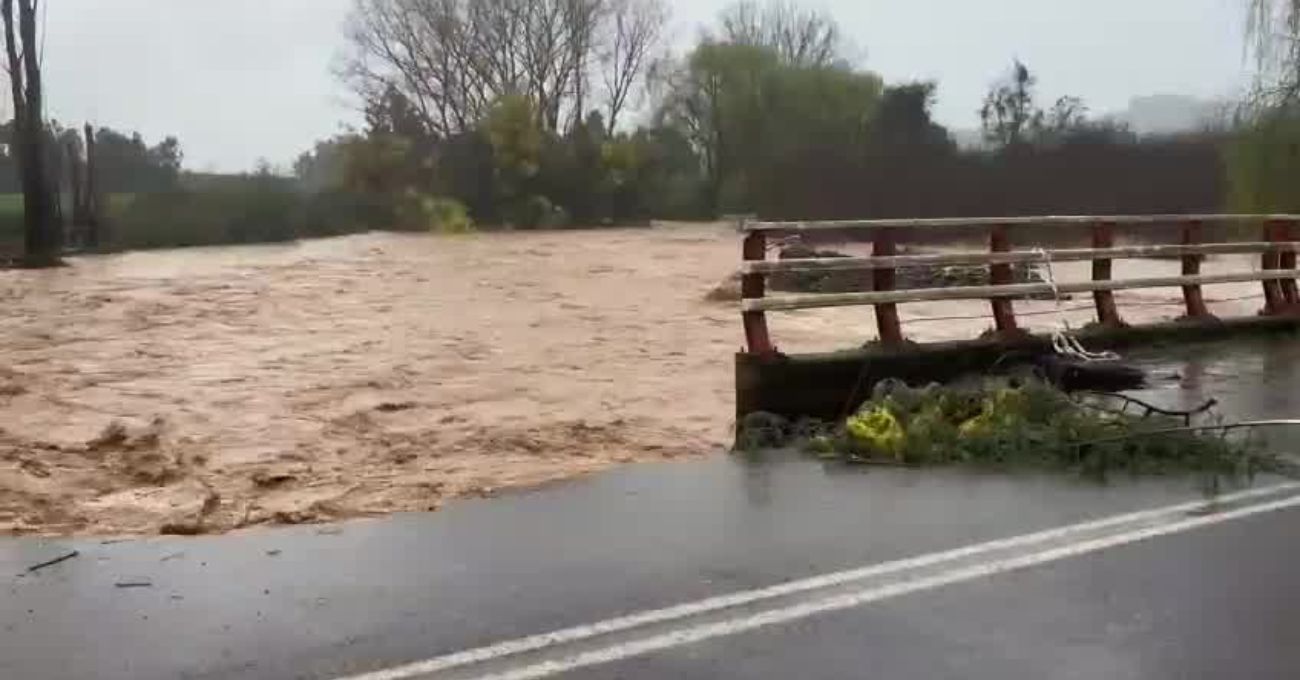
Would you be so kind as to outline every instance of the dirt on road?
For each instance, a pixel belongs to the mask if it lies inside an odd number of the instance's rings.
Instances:
[[[372,234],[290,244],[146,252],[79,258],[62,270],[0,271],[0,533],[78,534],[219,532],[255,524],[308,522],[436,508],[446,500],[589,473],[620,463],[698,455],[723,449],[729,440],[733,407],[732,355],[743,343],[736,306],[709,295],[737,265],[740,244],[734,230],[710,225],[589,231],[484,234],[461,237]],[[870,309],[844,308],[773,316],[773,337],[786,350],[834,349],[859,344],[874,335]],[[971,338],[989,325],[984,319],[909,324],[907,332],[917,339]],[[1175,316],[1178,290],[1121,296],[1121,304],[1138,302],[1130,321]],[[983,304],[925,303],[903,306],[904,318],[981,314]],[[1254,313],[1257,300],[1217,305],[1220,313]],[[1213,288],[1211,298],[1252,294],[1259,286]],[[1144,275],[1177,267],[1177,263],[1133,263]],[[1017,302],[1021,311],[1052,311],[1053,302]],[[1032,317],[1039,328],[1055,323],[1054,315]],[[1078,310],[1069,317],[1082,325],[1091,315]],[[1087,273],[1062,268],[1062,280]]]

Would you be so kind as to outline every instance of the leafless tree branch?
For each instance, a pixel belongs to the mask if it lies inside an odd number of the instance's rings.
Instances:
[[[355,0],[346,34],[350,48],[341,76],[363,99],[373,100],[392,87],[411,101],[433,134],[448,137],[478,124],[494,101],[507,94],[522,94],[534,103],[541,125],[552,132],[581,120],[590,95],[588,82],[595,67],[600,66],[606,90],[602,108],[618,117],[637,87],[643,86],[647,58],[657,47],[666,13],[661,0]]]
[[[610,13],[609,32],[605,42],[606,50],[601,58],[604,84],[606,91],[606,121],[609,128],[613,129],[636,87],[644,82],[649,63],[656,57],[663,27],[666,23],[667,9],[661,0],[613,0]]]

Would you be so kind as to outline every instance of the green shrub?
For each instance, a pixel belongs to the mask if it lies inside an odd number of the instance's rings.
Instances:
[[[397,208],[382,198],[340,189],[309,194],[301,192],[291,180],[268,175],[228,177],[199,189],[179,189],[166,192],[134,195],[129,201],[116,202],[110,226],[113,248],[137,249],[286,241],[307,237],[338,235],[382,228],[391,228],[398,224]]]
[[[204,192],[184,190],[138,195],[111,220],[112,247],[124,249],[136,249],[284,241],[298,238],[302,199],[296,193],[265,183],[255,183],[245,187]]]
[[[506,222],[508,226],[523,229],[548,229],[569,226],[570,218],[568,212],[561,207],[554,205],[547,197],[540,195],[531,195],[524,199],[516,202],[505,213]]]
[[[177,190],[168,192],[141,194],[112,219],[111,232],[112,247],[120,249],[140,249],[193,246],[218,244],[229,241],[224,229],[223,219],[202,196],[188,191]]]
[[[394,207],[388,202],[376,197],[342,189],[332,189],[307,195],[304,199],[297,220],[299,225],[298,232],[300,237],[330,236],[361,232],[369,230],[390,227],[397,223]]]
[[[429,225],[431,230],[438,233],[451,234],[459,234],[472,232],[475,228],[467,207],[462,203],[454,199],[446,198],[431,198],[429,202],[428,210],[432,217]]]
[[[474,224],[465,205],[455,199],[419,194],[411,194],[403,200],[398,221],[403,228],[446,234],[462,234],[474,231]]]

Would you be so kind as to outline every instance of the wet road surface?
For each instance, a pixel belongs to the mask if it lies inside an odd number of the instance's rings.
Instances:
[[[860,677],[982,680],[1208,678],[1290,679],[1300,670],[1300,590],[1294,571],[1300,560],[1300,511],[1292,511],[1079,558],[1056,565],[941,589],[746,634],[571,673],[565,677],[600,679],[806,678],[810,680]]]
[[[695,461],[637,466],[526,493],[454,504],[440,512],[330,526],[248,531],[222,537],[125,541],[10,539],[0,543],[0,678],[337,678],[634,613],[1198,499],[1198,484],[1192,479],[1116,480],[1105,486],[1061,476],[978,474],[956,471],[860,470],[774,453],[757,460],[718,455]],[[1300,545],[1300,511],[1290,507],[1057,561],[573,671],[573,677],[990,677],[1285,677],[1300,664],[1292,634],[1300,628],[1300,588],[1294,576]],[[1205,392],[1239,391],[1226,410],[1245,402],[1251,417],[1291,416],[1286,368],[1256,357],[1229,362],[1203,350],[1187,359],[1159,359],[1185,382],[1194,369]],[[80,556],[28,575],[24,568],[74,549]],[[1262,351],[1292,352],[1289,345],[1272,344]]]

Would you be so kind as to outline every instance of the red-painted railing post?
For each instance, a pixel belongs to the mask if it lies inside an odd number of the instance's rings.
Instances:
[[[1104,326],[1113,327],[1124,326],[1123,322],[1119,315],[1116,305],[1113,291],[1105,290],[1093,291],[1094,300],[1099,323]],[[1092,247],[1096,249],[1109,249],[1114,247],[1114,237],[1115,225],[1111,222],[1098,222],[1092,228]],[[1111,258],[1093,259],[1092,266],[1092,280],[1095,282],[1111,280],[1113,273],[1113,262]]]
[[[1277,278],[1262,281],[1265,298],[1265,305],[1264,314],[1269,315],[1282,314],[1286,305],[1282,286]],[[1282,258],[1276,250],[1270,250],[1263,254],[1261,260],[1261,268],[1266,271],[1281,269]],[[1264,225],[1264,240],[1271,242],[1281,241],[1279,229],[1281,223],[1271,220]]]
[[[877,303],[875,309],[879,339],[884,346],[897,346],[903,344],[904,340],[896,303]],[[893,256],[897,254],[894,231],[888,228],[878,228],[873,235],[873,256],[880,257]],[[876,268],[873,272],[873,290],[877,292],[895,291],[896,281],[896,273],[894,268]]]
[[[1205,302],[1201,285],[1196,284],[1182,286],[1187,315],[1188,319],[1204,319],[1212,317]],[[1182,228],[1181,243],[1186,246],[1201,244],[1201,224],[1196,221],[1187,221]],[[1196,276],[1200,274],[1202,255],[1198,254],[1187,253],[1182,256],[1182,276]]]
[[[749,353],[759,355],[768,355],[774,353],[767,326],[765,313],[761,311],[742,311],[744,332]],[[741,253],[745,262],[754,262],[766,260],[766,237],[763,231],[754,231],[745,236]],[[762,299],[765,295],[765,276],[760,273],[744,273],[741,282],[741,295],[744,300]]]
[[[995,321],[996,330],[1000,335],[1017,334],[1019,330],[1016,320],[1013,303],[1008,297],[992,297],[990,301]],[[990,229],[989,246],[990,252],[1009,252],[1010,244],[1005,225],[995,225]],[[1011,264],[990,264],[990,284],[995,285],[1008,285],[1014,282]]]

